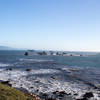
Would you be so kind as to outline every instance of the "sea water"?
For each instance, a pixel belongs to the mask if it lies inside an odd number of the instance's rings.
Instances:
[[[92,91],[94,94],[94,98],[100,100],[99,95],[99,90],[97,90],[93,88],[96,87],[99,89],[100,83],[100,55],[99,53],[79,52],[72,52],[70,53],[77,54],[81,54],[84,56],[48,56],[34,55],[24,56],[25,51],[0,51],[0,80],[9,80],[13,87],[26,89],[28,91],[37,94],[37,95],[41,95],[41,93],[44,93],[51,94],[55,91],[64,91],[68,94],[70,94],[74,97],[72,98],[78,98],[88,91]],[[30,69],[30,71],[25,70],[27,69]],[[73,95],[76,94],[78,95]]]

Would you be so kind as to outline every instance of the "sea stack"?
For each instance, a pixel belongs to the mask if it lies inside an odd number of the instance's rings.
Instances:
[[[28,52],[24,52],[26,53],[23,55],[28,56],[29,55]]]

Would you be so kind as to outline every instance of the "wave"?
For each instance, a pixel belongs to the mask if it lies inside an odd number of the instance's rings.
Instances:
[[[54,60],[49,60],[37,59],[25,59],[21,58],[23,59],[19,59],[20,61],[33,62],[52,62]]]
[[[13,66],[11,64],[0,63],[0,67],[2,67]]]
[[[88,88],[89,86],[85,84],[79,82],[79,83],[74,82],[74,83],[70,81],[66,81],[66,78],[70,77],[70,75],[67,76],[66,71],[64,74],[63,70],[66,70],[69,70],[65,68],[62,68],[64,69],[62,70],[58,69],[39,69],[37,70],[33,69],[29,72],[28,72],[25,70],[11,70],[13,71],[6,70],[2,70],[0,73],[0,80],[6,80],[10,79],[10,81],[13,86],[14,87],[19,88],[23,87],[24,88],[30,92],[37,93],[37,94],[42,92],[43,93],[47,93],[49,94],[54,92],[55,91],[64,91],[69,94],[71,93],[74,97],[75,95],[73,94],[78,94],[76,98],[79,96],[79,97],[84,94],[84,93],[88,91]],[[93,89],[93,91],[95,95],[95,91]],[[44,75],[39,75],[39,77],[38,74],[42,74]],[[57,75],[55,74],[56,72],[57,74]],[[33,86],[34,88],[34,89],[32,88]],[[38,93],[37,91],[38,88]],[[74,70],[76,70],[75,68]],[[37,75],[35,75],[36,73]],[[46,75],[47,74],[49,75]]]
[[[37,70],[32,70],[31,73],[34,74],[48,74],[59,73],[59,71],[55,69],[41,69]]]

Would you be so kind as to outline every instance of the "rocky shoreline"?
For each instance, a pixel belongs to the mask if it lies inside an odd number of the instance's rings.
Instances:
[[[43,92],[39,93],[39,95],[38,96],[32,93],[30,93],[26,90],[21,88],[15,88],[25,93],[25,95],[32,97],[31,98],[35,98],[35,100],[97,100],[98,99],[94,99],[94,95],[93,92],[87,92],[80,98],[75,99],[75,98],[72,97],[71,93],[69,93],[69,94],[64,91],[57,91],[50,93],[52,94],[42,93]],[[10,84],[10,81],[1,81],[0,83],[6,85],[10,87],[12,87],[12,84]],[[79,94],[75,94],[73,95],[77,95]],[[40,98],[41,98],[42,99],[40,99]],[[31,100],[32,99],[30,99],[30,100]]]
[[[77,77],[69,74],[67,75],[67,73],[66,73],[67,78],[69,77],[68,81],[69,81],[69,79],[70,79],[74,81],[74,77],[76,80],[79,80],[82,81],[82,84],[84,83],[85,84],[87,85],[87,87],[83,88],[81,90],[80,89],[75,91],[75,88],[77,89],[76,86],[75,87],[73,87],[73,84],[69,82],[69,84],[67,82],[65,83],[66,85],[63,87],[64,83],[62,84],[58,82],[58,80],[60,81],[61,80],[66,77],[65,76],[63,77],[58,75],[58,76],[57,75],[52,75],[52,76],[50,76],[50,79],[47,79],[46,81],[44,81],[44,83],[42,83],[42,77],[41,78],[39,78],[38,77],[34,79],[34,77],[30,77],[26,75],[24,78],[25,80],[22,80],[20,82],[23,82],[24,81],[24,83],[21,83],[18,87],[17,84],[19,84],[19,83],[17,83],[18,80],[16,80],[16,84],[15,81],[12,80],[13,80],[8,78],[8,80],[5,81],[1,81],[1,83],[10,86],[10,87],[15,87],[16,89],[23,91],[24,93],[30,94],[31,96],[37,96],[37,97],[40,97],[42,100],[99,100],[100,98],[99,96],[100,96],[100,90],[99,90],[99,87],[96,86],[88,82],[84,81],[82,79],[80,79]],[[30,85],[28,86],[29,88],[28,90],[27,87],[26,88],[24,87],[25,84],[28,85],[27,82],[29,81],[30,82],[31,80],[35,80],[33,81],[34,82],[34,84],[37,84],[37,85]],[[11,77],[13,75],[14,76],[14,73],[13,72],[14,70],[11,68],[5,70],[6,74],[8,70],[9,73]],[[30,76],[32,73],[31,72],[34,71],[32,69],[29,68],[24,71],[28,74],[31,73]],[[70,70],[67,70],[68,73],[71,73],[71,71],[73,71],[75,72],[78,71],[78,69],[70,69]],[[49,91],[49,92],[46,92],[47,91],[47,89],[50,89],[50,86],[49,85],[54,86],[55,85],[55,90],[53,88],[54,88],[54,87],[51,87],[51,89],[52,91],[51,92]],[[63,87],[63,89],[58,89],[58,90],[56,88],[57,85],[59,86],[59,84],[61,84],[62,87]],[[43,85],[45,87],[45,90],[41,91],[42,88],[44,89],[43,87],[40,86]],[[80,91],[82,92],[81,95],[79,95]],[[77,83],[77,87],[79,87]],[[23,75],[22,75],[22,78],[23,78]],[[72,84],[72,87],[71,87],[71,84]],[[19,77],[20,79],[21,77]],[[47,83],[49,81],[49,83]],[[52,82],[54,82],[53,84]],[[58,82],[57,84],[56,82]],[[46,89],[46,87],[48,88]],[[64,88],[65,86],[66,88]],[[22,73],[19,73],[22,74]],[[59,79],[62,78],[62,79]],[[73,90],[70,90],[73,89]],[[65,70],[63,72],[64,72]],[[47,84],[49,84],[47,85]],[[61,73],[61,72],[60,72]],[[64,74],[65,75],[65,74]],[[46,78],[46,77],[45,77]],[[48,77],[47,77],[48,78]],[[26,81],[26,82],[25,82]],[[30,86],[30,87],[29,87]],[[36,86],[36,87],[35,87]],[[49,86],[49,87],[48,87]],[[84,86],[83,87],[84,87]],[[86,88],[86,89],[85,88]],[[35,89],[35,90],[34,90]],[[53,90],[52,89],[53,89]],[[85,89],[85,90],[84,90]],[[43,92],[44,91],[44,92]],[[79,91],[79,92],[78,92]],[[35,94],[35,95],[34,94]],[[38,99],[37,100],[38,100]]]
[[[18,90],[20,89],[13,88],[9,82],[7,81],[1,81],[0,84],[0,100],[41,100],[39,97],[33,94],[31,94],[27,92],[28,93]]]

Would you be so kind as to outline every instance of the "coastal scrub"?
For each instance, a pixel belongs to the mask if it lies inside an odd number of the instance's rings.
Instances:
[[[26,94],[12,87],[10,87],[6,85],[4,85],[0,83],[0,100],[38,100],[34,98],[29,95]]]

